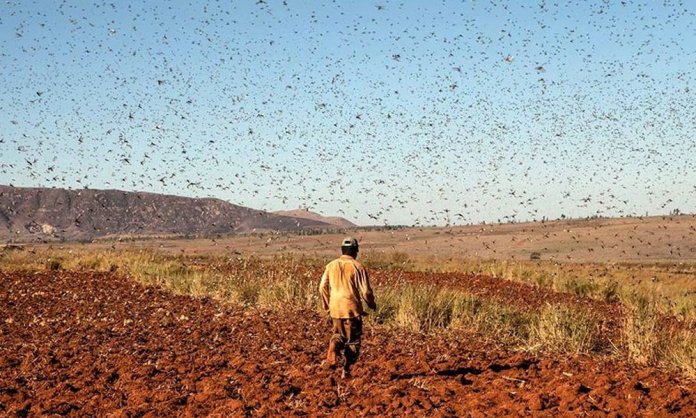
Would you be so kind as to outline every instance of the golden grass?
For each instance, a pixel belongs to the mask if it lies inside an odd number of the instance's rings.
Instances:
[[[563,305],[552,305],[548,304],[537,316],[531,325],[529,340],[530,348],[540,347],[544,348],[551,347],[558,352],[573,354],[581,354],[598,352],[604,349],[600,343],[600,321],[597,316],[588,311]]]
[[[675,263],[654,262],[644,263],[568,263],[544,260],[491,260],[472,258],[442,258],[434,256],[409,256],[402,252],[371,252],[363,255],[366,265],[384,268],[399,268],[412,271],[433,272],[454,272],[480,274],[527,283],[559,292],[565,292],[606,302],[615,302],[629,298],[640,297],[651,298],[658,312],[674,314],[683,320],[692,320],[696,318],[696,283],[693,279],[696,275],[696,263],[679,262]]]
[[[646,299],[634,299],[630,305],[627,305],[627,312],[624,318],[623,331],[623,345],[629,359],[639,364],[655,365],[660,355],[661,347],[665,342],[663,339],[664,335],[660,335],[658,327],[658,318],[653,304]]]
[[[660,324],[661,317],[654,302],[646,298],[634,298],[625,301],[626,313],[622,330],[622,344],[618,350],[634,363],[649,365],[666,365],[691,378],[696,378],[696,323],[689,321],[676,326],[672,324]]]
[[[666,362],[678,370],[683,374],[693,379],[696,379],[696,332],[693,325],[688,329],[683,329],[672,335],[670,341],[666,346],[663,355],[665,363]]]
[[[674,312],[676,304],[664,306],[664,294],[674,291],[671,287],[619,285],[617,277],[621,273],[620,266],[609,266],[604,278],[586,278],[581,275],[596,266],[583,266],[571,271],[565,266],[542,262],[510,262],[474,260],[427,264],[397,253],[381,259],[371,254],[362,260],[370,267],[472,272],[528,282],[541,286],[607,301],[619,301],[626,307],[619,341],[609,341],[600,332],[601,318],[579,307],[564,305],[549,305],[531,312],[477,297],[460,290],[434,285],[396,284],[375,289],[379,308],[367,318],[368,324],[425,333],[463,330],[475,333],[510,349],[568,354],[604,355],[612,349],[614,354],[639,364],[660,365],[696,379],[696,336],[692,306],[687,304],[681,318],[688,324],[676,330],[660,328],[659,319],[663,311]],[[165,254],[151,249],[83,251],[53,249],[36,252],[26,251],[0,252],[0,270],[89,270],[118,272],[146,285],[164,288],[178,294],[212,297],[222,302],[278,310],[301,308],[320,311],[317,289],[318,279],[310,266],[321,266],[326,260],[281,255],[272,259],[255,257],[191,256]],[[666,270],[672,266],[657,266]]]
[[[378,309],[372,321],[384,324],[388,324],[414,332],[427,332],[446,329],[471,331],[512,348],[536,352],[551,352],[577,354],[588,354],[597,353],[606,348],[600,345],[599,318],[580,308],[561,305],[549,305],[537,312],[525,311],[472,295],[463,291],[445,288],[434,285],[409,285],[381,288],[377,293]]]

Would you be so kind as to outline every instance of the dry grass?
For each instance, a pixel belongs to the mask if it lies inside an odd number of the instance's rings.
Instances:
[[[655,365],[660,357],[660,353],[665,342],[663,339],[664,335],[660,335],[658,327],[658,318],[653,304],[646,299],[641,299],[632,304],[627,306],[627,313],[624,318],[623,331],[623,345],[629,359],[639,364]]]
[[[539,347],[544,348],[553,347],[555,351],[572,354],[581,354],[599,352],[607,348],[600,344],[600,320],[595,315],[588,311],[563,305],[547,305],[537,316],[531,326],[529,340],[530,346],[534,348]]]
[[[696,379],[696,332],[693,325],[690,328],[679,331],[673,335],[670,343],[666,344],[665,351],[663,355],[666,362],[678,370],[683,374],[693,379]]]
[[[625,301],[626,313],[622,330],[623,341],[621,346],[618,350],[620,354],[624,354],[635,363],[655,366],[664,365],[677,370],[691,378],[696,378],[696,323],[691,321],[677,324],[671,323],[665,323],[665,317],[660,315],[654,302],[648,299],[635,297]]]
[[[549,305],[540,311],[534,312],[525,311],[480,298],[462,291],[439,287],[434,285],[406,285],[399,288],[391,288],[379,289],[377,296],[379,308],[373,321],[388,324],[415,332],[427,332],[446,329],[455,329],[471,331],[512,348],[537,352],[555,352],[575,354],[588,354],[597,353],[608,348],[600,346],[599,329],[599,318],[580,308],[561,305]]]
[[[620,341],[609,341],[600,334],[600,318],[581,308],[565,305],[549,305],[537,311],[522,310],[477,297],[463,291],[434,285],[401,284],[377,288],[378,310],[368,317],[369,324],[426,333],[462,330],[475,333],[511,349],[569,354],[604,354],[613,349],[614,354],[640,364],[657,365],[676,370],[696,379],[696,332],[692,322],[676,329],[659,327],[659,318],[665,307],[657,293],[650,294],[647,288],[622,288],[613,281],[583,280],[578,272],[570,274],[562,266],[540,263],[471,261],[455,265],[437,265],[440,271],[470,271],[530,282],[542,286],[609,301],[619,300],[627,307]],[[270,259],[256,257],[188,256],[167,254],[152,250],[74,252],[70,250],[0,252],[0,270],[74,270],[83,269],[118,272],[131,277],[146,285],[162,287],[178,294],[212,297],[222,302],[278,310],[299,308],[319,310],[317,279],[309,266],[319,266],[325,261],[294,256],[281,256]],[[425,269],[423,265],[403,254],[394,254],[385,259],[366,257],[365,264],[389,268]]]
[[[198,296],[209,296],[226,303],[275,307],[288,306],[288,300],[302,307],[315,307],[318,301],[315,287],[310,282],[313,278],[304,267],[312,262],[295,257],[280,257],[271,262],[254,257],[192,257],[168,255],[151,250],[131,251],[95,251],[79,253],[68,251],[55,251],[40,253],[22,252],[0,253],[0,270],[78,270],[82,269],[117,272],[129,276],[146,285],[162,287],[178,294],[188,294]]]
[[[616,302],[630,298],[650,298],[659,312],[673,314],[686,321],[696,319],[696,283],[693,279],[696,275],[696,264],[683,262],[675,263],[564,263],[552,261],[530,261],[463,258],[442,258],[434,256],[409,256],[402,252],[384,253],[373,252],[362,255],[368,265],[383,268],[398,268],[406,270],[428,272],[454,272],[480,274],[527,283],[559,292],[565,292],[606,302]]]

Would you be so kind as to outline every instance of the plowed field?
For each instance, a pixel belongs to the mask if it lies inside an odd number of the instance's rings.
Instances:
[[[467,334],[450,334],[431,337],[367,327],[364,338],[362,356],[350,380],[319,366],[328,340],[328,324],[313,311],[286,314],[224,306],[212,300],[173,295],[154,288],[146,288],[129,279],[113,274],[81,272],[39,272],[31,274],[0,273],[0,415],[16,416],[70,415],[75,416],[196,416],[212,414],[231,416],[363,415],[436,416],[484,416],[488,415],[569,416],[691,416],[696,415],[696,384],[652,368],[640,368],[622,362],[576,357],[548,357],[506,352]]]

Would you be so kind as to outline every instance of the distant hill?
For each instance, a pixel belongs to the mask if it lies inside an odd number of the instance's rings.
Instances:
[[[0,185],[0,240],[7,241],[64,240],[84,240],[102,237],[125,236],[181,235],[210,236],[220,234],[238,234],[273,231],[295,232],[336,229],[336,225],[318,220],[306,218],[280,215],[236,205],[215,198],[193,198],[142,192],[130,192],[115,190],[72,190],[52,188],[23,188]]]
[[[358,226],[347,219],[340,217],[327,217],[315,212],[310,211],[307,209],[297,209],[295,210],[276,211],[272,214],[283,216],[287,216],[323,222],[333,225],[339,228],[353,228]]]

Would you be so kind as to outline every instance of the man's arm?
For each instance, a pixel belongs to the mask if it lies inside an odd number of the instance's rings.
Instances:
[[[359,287],[362,297],[365,301],[368,307],[372,309],[372,310],[376,310],[377,308],[374,296],[369,280],[369,275],[367,269],[363,268],[359,275]]]
[[[327,266],[322,276],[321,281],[319,287],[319,291],[322,301],[322,306],[325,311],[329,311],[330,289],[328,277],[328,266]]]

